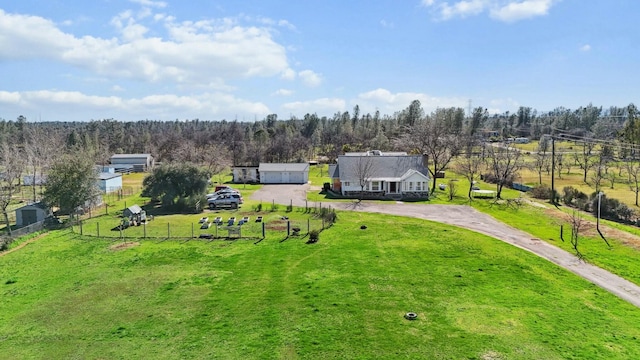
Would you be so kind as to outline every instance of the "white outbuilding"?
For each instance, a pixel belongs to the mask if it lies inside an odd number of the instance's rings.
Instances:
[[[309,163],[260,163],[258,170],[260,179],[260,183],[267,184],[305,184],[308,182],[309,170]]]

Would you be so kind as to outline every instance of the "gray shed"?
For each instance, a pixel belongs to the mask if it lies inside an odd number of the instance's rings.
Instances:
[[[15,210],[16,212],[16,226],[25,226],[43,221],[48,216],[52,215],[51,209],[47,207],[41,202],[37,202],[26,205]]]
[[[146,213],[138,204],[130,206],[123,211],[123,217],[138,222],[146,221]]]

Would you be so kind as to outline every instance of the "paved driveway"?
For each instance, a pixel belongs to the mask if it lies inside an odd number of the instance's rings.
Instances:
[[[488,235],[533,253],[558,265],[578,275],[640,308],[640,287],[634,283],[593,265],[580,261],[572,254],[541,240],[534,238],[529,234],[500,222],[488,215],[480,212],[468,206],[452,205],[386,204],[362,202],[358,207],[350,203],[341,203],[335,202],[330,205],[338,209],[405,216],[434,221],[457,226]],[[294,206],[304,206],[309,185],[265,185],[262,189],[255,191],[251,199],[287,205],[292,202]]]

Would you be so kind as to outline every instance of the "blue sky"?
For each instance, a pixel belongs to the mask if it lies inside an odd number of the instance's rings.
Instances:
[[[0,0],[0,117],[11,120],[22,114],[30,121],[84,121],[109,118],[125,121],[190,119],[254,121],[274,112],[281,119],[313,113],[324,116],[351,110],[357,104],[363,113],[394,114],[418,98],[428,113],[439,107],[485,107],[491,112],[515,111],[520,105],[546,112],[560,106],[575,108],[591,103],[598,106],[625,106],[639,98],[637,67],[640,61],[640,36],[634,16],[640,12],[638,0],[395,0],[359,1],[209,0],[104,0],[82,1]]]

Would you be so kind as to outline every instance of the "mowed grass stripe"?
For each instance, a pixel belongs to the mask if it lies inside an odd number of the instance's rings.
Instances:
[[[278,358],[289,359],[366,358],[561,359],[565,358],[614,359],[639,358],[640,350],[639,310],[597,287],[536,256],[480,234],[422,220],[372,214],[340,212],[338,223],[321,234],[320,243],[307,246],[302,238],[269,237],[255,246],[252,241],[172,242],[142,241],[140,245],[119,251],[109,250],[114,241],[90,240],[67,233],[53,233],[0,260],[0,358]],[[408,311],[417,312],[419,320],[409,321],[402,317]]]

